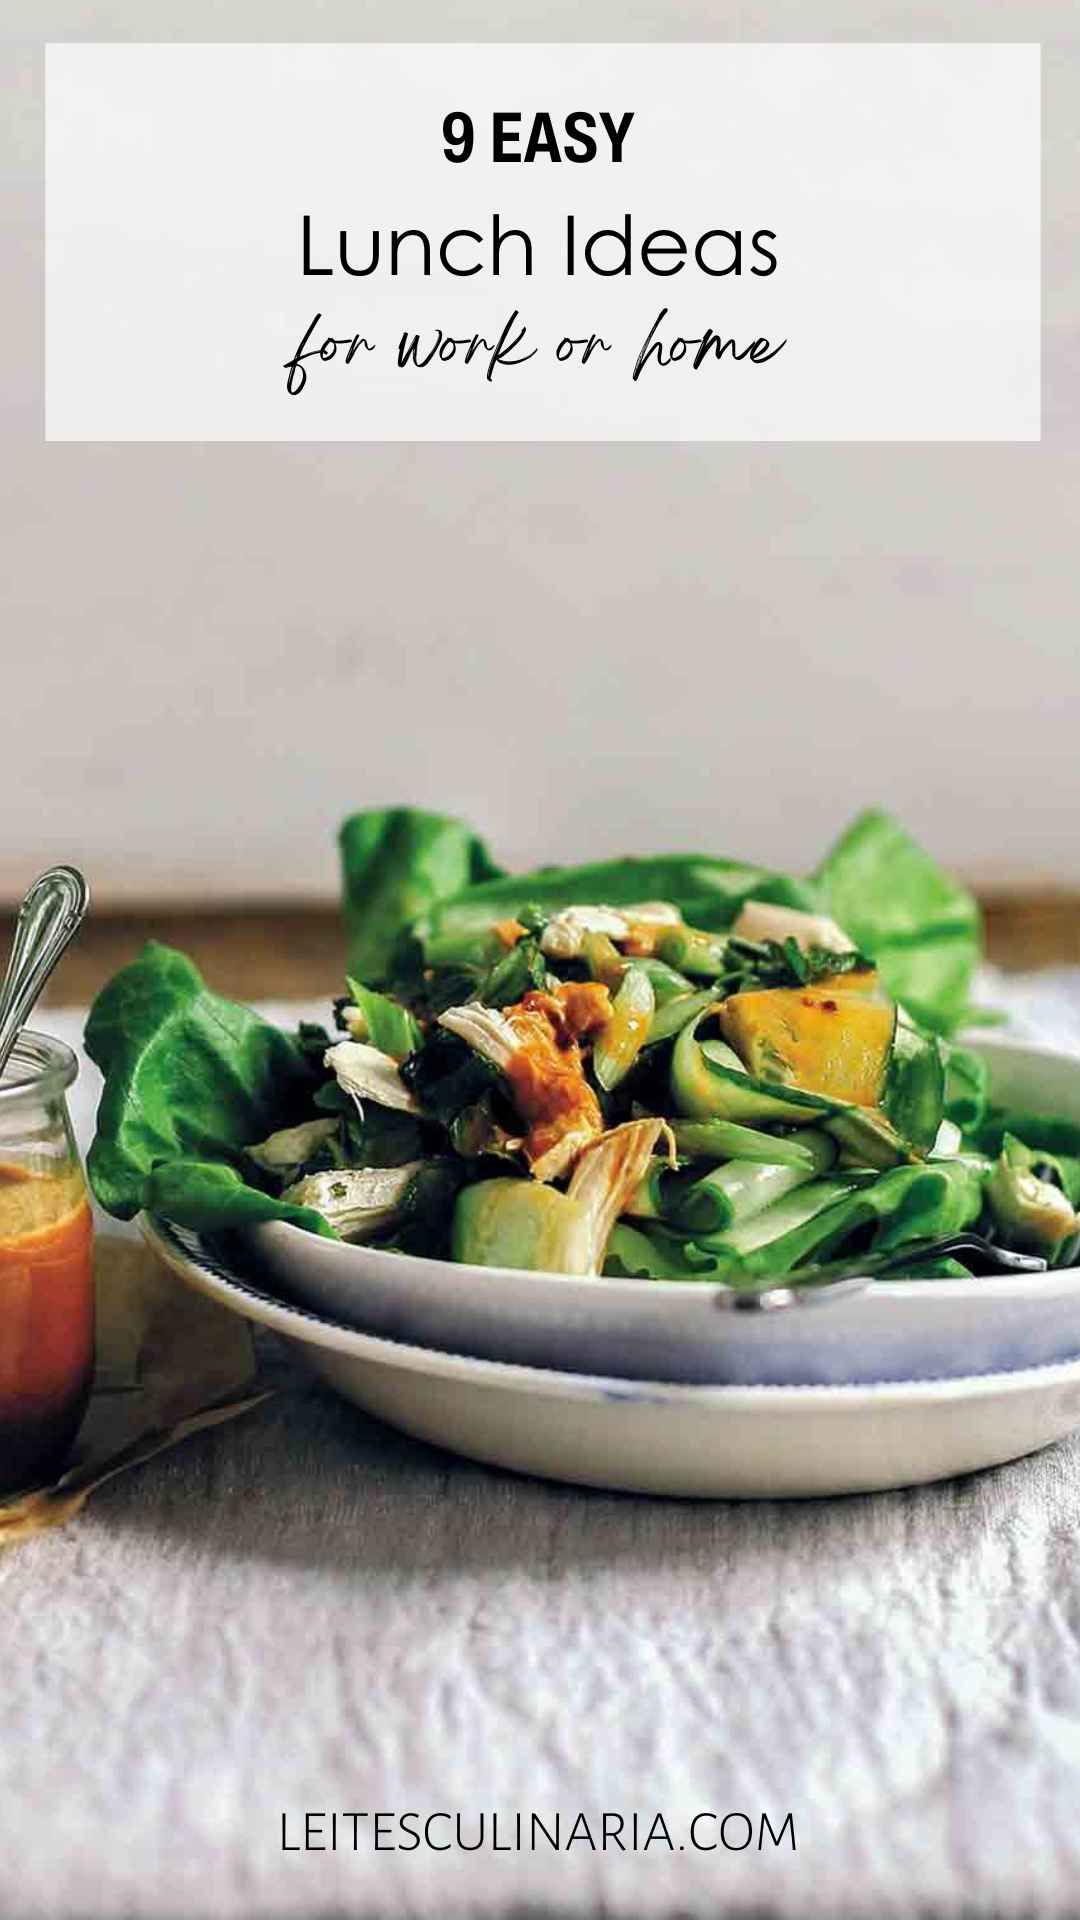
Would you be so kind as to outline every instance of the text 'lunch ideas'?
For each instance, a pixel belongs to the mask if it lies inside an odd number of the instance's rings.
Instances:
[[[440,272],[457,279],[506,272],[531,278],[539,252],[532,232],[495,212],[480,225],[450,225],[433,232],[420,224],[333,226],[305,212],[301,218],[301,272],[306,277],[430,276]],[[568,278],[589,274],[605,279],[640,272],[668,278],[690,267],[714,279],[751,274],[764,279],[777,271],[776,230],[720,222],[686,233],[674,225],[636,226],[631,211],[614,215],[610,224],[590,226],[568,211],[560,227],[559,260],[540,261],[540,271],[559,265]],[[442,156],[453,165],[464,165],[475,156],[496,165],[579,166],[599,161],[621,166],[634,112],[570,112],[560,121],[546,112],[505,111],[495,111],[480,127],[466,111],[449,112],[442,121]]]

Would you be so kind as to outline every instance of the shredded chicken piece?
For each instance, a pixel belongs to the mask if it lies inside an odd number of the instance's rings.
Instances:
[[[395,1168],[338,1169],[307,1175],[285,1190],[282,1198],[294,1204],[317,1209],[346,1241],[359,1242],[369,1238],[397,1218],[414,1176],[423,1171],[424,1162],[414,1161]]]
[[[630,925],[627,935],[621,945],[623,953],[629,957],[643,958],[655,956],[658,941],[670,928],[662,924],[635,922]]]
[[[534,990],[527,992],[520,1004],[527,1011],[541,1011],[550,1019],[560,1043],[588,1038],[602,1031],[611,1019],[613,1010],[609,988],[597,981],[566,982],[553,993]]]
[[[679,909],[669,902],[663,901],[648,901],[626,906],[621,910],[628,922],[635,926],[676,927],[682,925],[682,915]]]
[[[668,1123],[659,1117],[630,1121],[603,1134],[580,1154],[567,1191],[570,1198],[582,1204],[590,1214],[592,1233],[591,1273],[601,1272],[611,1231],[645,1176],[660,1139],[665,1135],[669,1154],[674,1152],[674,1141]]]
[[[506,1072],[519,1043],[506,1016],[500,1011],[477,1004],[467,1004],[445,1010],[438,1018],[438,1025],[464,1040],[500,1071]]]
[[[855,944],[832,918],[755,900],[746,900],[730,931],[738,937],[756,941],[773,940],[781,942],[792,937],[804,951],[814,945],[829,951],[841,952],[850,950]]]
[[[544,927],[540,940],[541,951],[550,958],[566,960],[578,957],[581,953],[585,935],[589,933],[601,933],[619,941],[628,931],[628,920],[621,911],[603,906],[582,905],[567,907],[553,917]]]
[[[458,1035],[506,1075],[515,1105],[526,1128],[524,1151],[534,1177],[545,1182],[567,1173],[581,1151],[602,1133],[603,1121],[597,1097],[585,1078],[576,1032],[591,1031],[611,1017],[608,991],[594,983],[573,983],[575,994],[561,988],[557,996],[531,991],[522,1002],[501,1012],[473,1004],[449,1009],[439,1016],[439,1025]]]
[[[397,1061],[374,1047],[352,1040],[344,1040],[329,1048],[324,1055],[324,1065],[333,1071],[341,1088],[359,1102],[368,1099],[374,1104],[411,1113],[419,1113],[419,1103],[401,1078]]]
[[[643,942],[652,940],[653,946],[641,944],[632,949],[640,953],[651,952],[660,930],[681,924],[681,913],[670,902],[647,901],[619,909],[601,905],[580,905],[567,907],[554,915],[544,928],[540,939],[541,950],[549,957],[563,960],[576,958],[581,954],[586,934],[603,934],[621,946],[634,939]]]
[[[507,1071],[514,1102],[526,1125],[526,1154],[533,1176],[544,1181],[557,1178],[570,1168],[583,1148],[603,1131],[603,1121],[596,1094],[585,1079],[580,1050],[570,1033],[554,1023],[547,1007],[528,1004],[535,998],[543,1002],[549,996],[527,995],[525,1001],[507,1011],[507,1021],[519,1043]]]

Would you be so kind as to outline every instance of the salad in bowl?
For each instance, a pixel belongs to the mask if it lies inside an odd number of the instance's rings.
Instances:
[[[504,874],[465,826],[440,816],[401,809],[352,816],[341,831],[349,956],[344,989],[321,1024],[289,1032],[210,991],[186,956],[153,943],[103,989],[89,1017],[85,1044],[106,1080],[88,1169],[100,1204],[124,1218],[144,1210],[206,1233],[282,1221],[316,1235],[465,1265],[599,1279],[695,1282],[752,1290],[778,1275],[795,1287],[843,1271],[931,1280],[1070,1266],[1080,1245],[1080,1127],[1060,1115],[991,1104],[983,1058],[955,1036],[974,1019],[968,998],[980,948],[976,904],[885,814],[862,815],[805,881],[732,860],[700,856],[653,857]]]

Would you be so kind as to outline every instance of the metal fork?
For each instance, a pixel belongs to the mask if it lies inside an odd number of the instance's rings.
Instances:
[[[793,1307],[821,1304],[860,1293],[873,1279],[892,1273],[902,1275],[905,1268],[954,1255],[977,1253],[982,1273],[1033,1275],[1048,1270],[1045,1258],[1010,1252],[973,1232],[963,1232],[916,1247],[908,1246],[827,1263],[810,1270],[804,1276],[795,1271],[781,1280],[764,1276],[748,1285],[744,1279],[734,1277],[727,1292],[717,1295],[717,1304],[721,1309],[748,1312],[774,1312]]]

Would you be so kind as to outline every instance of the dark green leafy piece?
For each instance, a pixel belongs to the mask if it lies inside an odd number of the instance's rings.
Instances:
[[[424,1153],[424,1128],[422,1122],[411,1114],[379,1106],[373,1102],[364,1102],[362,1115],[354,1099],[333,1079],[318,1090],[313,1103],[319,1112],[340,1114],[343,1133],[343,1164],[354,1167],[391,1168],[422,1158]],[[312,1173],[335,1162],[316,1159],[301,1170]]]
[[[449,1258],[451,1236],[456,1198],[467,1176],[463,1165],[448,1156],[427,1161],[416,1173],[406,1196],[401,1217],[389,1234],[381,1237],[378,1244],[386,1249],[431,1258]]]
[[[496,1069],[459,1037],[439,1029],[428,1033],[424,1046],[404,1062],[401,1076],[427,1113],[447,1127],[467,1108],[479,1101],[494,1088],[501,1086],[501,1077]]]
[[[520,1142],[520,1125],[512,1132],[499,1118],[495,1111],[495,1092],[492,1088],[470,1105],[463,1107],[449,1124],[450,1140],[455,1152],[467,1160],[489,1157],[517,1161]]]
[[[439,970],[432,979],[423,979],[417,989],[416,996],[428,1018],[433,1019],[451,1007],[464,1004],[476,996],[484,972],[482,968],[455,967]]]
[[[301,1021],[297,1026],[296,1035],[297,1044],[314,1071],[321,1071],[324,1054],[332,1043],[330,1036],[325,1028],[321,1024]]]
[[[516,1004],[528,991],[543,989],[547,976],[547,964],[535,938],[526,936],[500,957],[481,980],[476,995],[483,1004],[497,1009]]]
[[[804,951],[791,935],[783,941],[752,941],[739,936],[731,936],[726,943],[726,957],[723,984],[726,993],[757,989],[792,988],[812,985],[825,978],[871,969],[873,962],[855,949],[839,953],[813,944]]]

